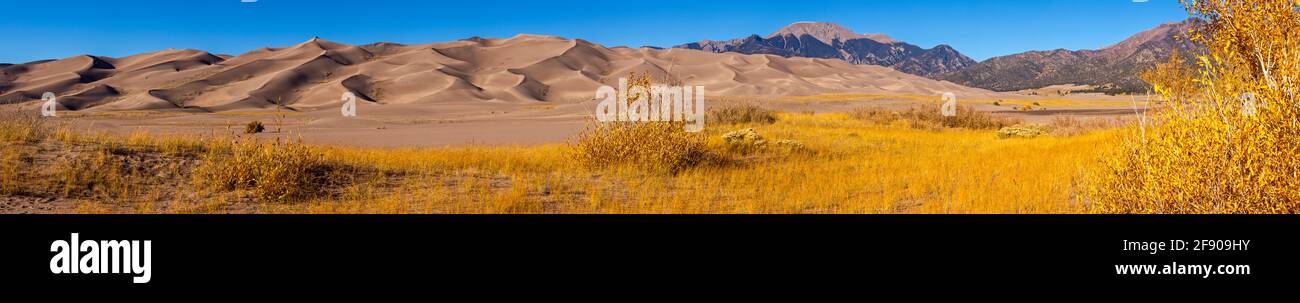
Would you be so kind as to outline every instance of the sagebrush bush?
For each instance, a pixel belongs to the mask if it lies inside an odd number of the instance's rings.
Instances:
[[[619,167],[627,167],[659,173],[674,173],[713,161],[717,156],[709,150],[705,139],[702,135],[685,132],[682,124],[662,122],[642,123],[619,123],[599,123],[589,126],[579,134],[569,147],[572,158],[586,167],[601,169]]]
[[[997,134],[999,139],[1026,138],[1033,138],[1048,134],[1048,127],[1037,124],[1028,124],[1024,125],[1018,124],[1012,126],[1004,127],[998,130]]]
[[[867,107],[855,109],[849,113],[850,117],[880,125],[896,125],[899,121],[903,121],[914,128],[940,128],[997,129],[1021,123],[1019,119],[1000,117],[978,111],[968,106],[959,106],[956,112],[956,116],[949,117],[943,115],[938,106],[925,106],[923,107],[916,107],[901,111],[889,110],[877,107]]]
[[[727,133],[721,136],[729,152],[730,151],[744,154],[752,152],[765,148],[767,144],[767,140],[752,128],[739,130]]]
[[[1105,169],[1093,179],[1090,196],[1094,211],[1105,213],[1300,213],[1300,130],[1300,55],[1300,39],[1295,39],[1295,33],[1300,32],[1300,13],[1295,0],[1226,0],[1184,2],[1196,25],[1187,36],[1198,46],[1193,66],[1176,54],[1165,63],[1142,76],[1151,83],[1161,109],[1131,129],[1124,142],[1105,162]]]
[[[707,122],[711,124],[742,124],[747,123],[770,124],[775,123],[777,119],[775,112],[755,105],[744,104],[712,109],[707,114]]]
[[[802,143],[796,140],[788,139],[781,139],[777,140],[775,146],[780,150],[789,153],[809,153],[813,151],[808,148]]]
[[[208,149],[202,164],[194,172],[194,183],[203,187],[218,190],[250,190],[261,200],[284,202],[301,200],[325,194],[334,182],[334,173],[339,167],[324,160],[322,155],[305,144],[293,143],[272,143],[243,140]]]
[[[245,124],[244,134],[253,134],[260,133],[265,131],[265,127],[263,123],[259,121],[253,121]]]
[[[765,156],[777,156],[799,154],[810,154],[814,152],[802,143],[798,141],[790,139],[769,139],[760,134],[754,128],[749,128],[726,133],[721,136],[723,145],[727,154],[733,156],[749,156],[757,154]]]

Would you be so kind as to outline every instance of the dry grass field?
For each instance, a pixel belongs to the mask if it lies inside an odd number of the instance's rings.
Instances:
[[[137,213],[1081,213],[1090,211],[1084,183],[1103,150],[1118,138],[1109,121],[1060,120],[1022,136],[999,135],[1017,121],[978,114],[947,121],[941,116],[875,109],[821,114],[772,112],[759,108],[714,109],[705,133],[688,134],[675,124],[595,125],[564,144],[427,148],[369,148],[311,145],[282,139],[255,139],[243,136],[172,137],[140,133],[126,136],[62,127],[37,118],[7,117],[0,123],[4,168],[0,173],[0,195],[11,212]]]

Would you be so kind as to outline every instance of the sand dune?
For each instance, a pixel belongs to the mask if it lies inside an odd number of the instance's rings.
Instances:
[[[331,42],[317,38],[285,48],[263,48],[237,56],[222,56],[196,50],[168,50],[119,58],[81,56],[0,67],[0,102],[14,103],[38,100],[43,92],[56,92],[64,109],[96,111],[184,109],[196,111],[225,111],[271,109],[281,104],[298,110],[338,105],[341,93],[352,92],[367,103],[382,105],[394,104],[429,105],[470,102],[497,103],[572,103],[590,100],[600,84],[616,84],[619,78],[635,72],[706,87],[711,96],[779,96],[830,93],[882,93],[936,95],[949,91],[968,96],[988,96],[996,93],[910,75],[884,67],[850,64],[845,61],[727,53],[713,53],[688,49],[608,48],[582,40],[532,35],[521,35],[506,39],[474,38],[450,42],[416,45],[381,43],[359,46]]]

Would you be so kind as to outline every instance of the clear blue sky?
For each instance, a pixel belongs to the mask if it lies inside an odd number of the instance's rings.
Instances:
[[[756,34],[765,35],[787,24],[799,21],[834,21],[858,32],[882,33],[926,48],[944,43],[977,60],[1030,50],[1065,49],[1096,49],[1162,23],[1186,19],[1186,14],[1177,0],[1151,0],[1142,4],[1127,0],[971,0],[721,1],[699,0],[624,1],[633,6],[611,6],[618,1],[504,1],[280,0],[260,0],[256,3],[242,3],[238,0],[132,0],[104,1],[56,0],[0,0],[6,16],[0,19],[0,62],[16,63],[86,54],[120,56],[169,48],[190,48],[235,55],[260,47],[292,45],[315,36],[344,43],[365,44],[374,42],[423,43],[454,40],[473,36],[509,37],[522,32],[580,38],[609,46],[668,46],[705,39],[726,39]]]

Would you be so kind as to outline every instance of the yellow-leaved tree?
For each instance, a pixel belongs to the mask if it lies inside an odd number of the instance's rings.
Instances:
[[[1221,0],[1203,1],[1183,0],[1196,26],[1186,36],[1200,48],[1187,57],[1177,56],[1142,76],[1153,86],[1155,105],[1149,120],[1132,128],[1121,146],[1105,161],[1104,170],[1094,176],[1089,196],[1094,211],[1102,213],[1300,213],[1300,99],[1300,21],[1299,0]]]

